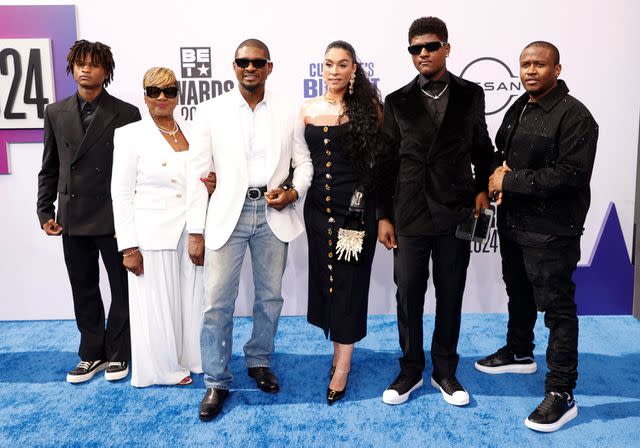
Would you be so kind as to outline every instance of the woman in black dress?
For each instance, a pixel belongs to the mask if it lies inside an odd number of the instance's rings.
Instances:
[[[333,342],[334,352],[331,381],[327,390],[327,401],[330,405],[342,398],[346,389],[354,344],[366,335],[367,310],[371,268],[377,240],[377,226],[373,194],[372,171],[381,143],[379,128],[381,113],[381,104],[378,91],[370,82],[357,60],[354,48],[343,40],[330,43],[325,53],[323,75],[327,86],[325,96],[306,101],[300,110],[304,124],[304,137],[311,153],[314,169],[314,177],[306,198],[304,213],[309,249],[309,278],[308,321],[324,330],[326,336]],[[338,235],[341,228],[364,230],[365,234],[361,251],[341,251],[346,239],[339,242]]]

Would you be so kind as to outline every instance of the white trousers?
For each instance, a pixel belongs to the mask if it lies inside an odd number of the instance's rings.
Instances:
[[[199,337],[203,308],[204,293],[203,268],[194,266],[188,255],[188,234],[184,230],[176,250],[141,250],[143,258],[144,274],[138,277],[129,272],[128,277],[132,359],[131,368],[132,373],[131,384],[136,387],[144,387],[156,384],[163,385],[173,385],[179,382],[191,372],[202,373]]]

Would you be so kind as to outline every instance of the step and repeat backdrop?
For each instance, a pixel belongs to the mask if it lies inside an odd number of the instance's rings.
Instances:
[[[188,121],[194,118],[199,104],[237,87],[232,68],[235,47],[245,38],[258,37],[270,47],[274,68],[267,87],[296,104],[324,93],[321,74],[324,48],[331,40],[344,39],[355,47],[364,69],[384,96],[409,82],[416,73],[406,49],[408,25],[417,17],[435,15],[448,24],[451,49],[448,70],[483,86],[486,97],[486,119],[493,138],[506,109],[524,90],[518,76],[518,57],[524,45],[535,40],[549,40],[561,51],[562,75],[572,93],[590,109],[601,128],[592,186],[592,203],[582,241],[582,258],[576,274],[578,311],[583,314],[631,314],[633,282],[631,256],[638,139],[640,88],[636,78],[640,68],[638,56],[640,3],[631,0],[603,2],[541,0],[527,6],[499,0],[483,2],[461,1],[431,6],[423,1],[315,3],[292,1],[239,3],[158,0],[150,2],[76,0],[71,6],[40,0],[29,6],[0,2],[0,294],[0,320],[73,318],[71,294],[63,259],[61,239],[44,235],[36,216],[37,174],[41,165],[43,112],[47,105],[75,93],[75,84],[65,72],[67,50],[76,39],[98,40],[111,46],[116,62],[114,82],[109,87],[110,93],[138,106],[145,115],[141,75],[152,66],[172,67],[179,79],[180,99],[175,115]],[[498,238],[494,227],[488,243],[473,245],[464,303],[464,312],[506,312],[506,296],[501,276]],[[301,315],[307,312],[307,248],[305,235],[291,243],[284,282],[284,314]],[[395,314],[395,287],[392,279],[392,255],[379,245],[375,256],[369,309],[371,314]],[[253,285],[246,257],[235,314],[250,315],[253,299]],[[433,313],[435,298],[431,284],[426,296],[426,310]],[[105,274],[101,285],[106,307],[110,301]]]

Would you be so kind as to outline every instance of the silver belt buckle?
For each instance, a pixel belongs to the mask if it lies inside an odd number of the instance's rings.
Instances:
[[[247,198],[251,199],[252,200],[256,200],[260,198],[261,194],[261,192],[259,188],[252,187],[247,190],[247,195],[246,193]]]

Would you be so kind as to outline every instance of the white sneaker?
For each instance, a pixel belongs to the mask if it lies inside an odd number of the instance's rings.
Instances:
[[[432,378],[431,379],[431,383],[434,388],[440,390],[445,401],[450,404],[458,406],[463,406],[469,404],[469,394],[461,385],[458,381],[455,376],[443,379],[439,382]]]
[[[402,404],[408,400],[411,393],[423,385],[423,378],[411,378],[406,376],[401,373],[394,381],[384,392],[382,398],[384,403],[392,405]]]

